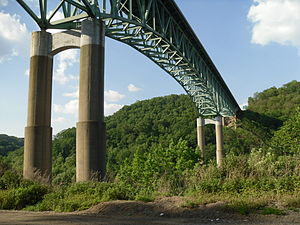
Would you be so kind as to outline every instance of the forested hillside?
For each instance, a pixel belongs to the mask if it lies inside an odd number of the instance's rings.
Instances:
[[[113,115],[105,118],[107,130],[108,168],[115,175],[126,158],[132,158],[136,151],[144,152],[148,152],[157,146],[168,147],[170,143],[178,143],[179,140],[185,140],[188,147],[195,148],[197,143],[196,136],[196,126],[197,110],[188,95],[170,95],[137,102],[129,106],[124,107]],[[293,81],[280,88],[270,88],[249,98],[249,106],[247,110],[238,115],[238,120],[236,129],[228,128],[224,129],[225,148],[226,154],[232,153],[239,154],[250,153],[252,148],[260,148],[264,146],[272,146],[277,149],[277,146],[286,146],[280,135],[276,134],[275,138],[271,139],[275,132],[283,125],[283,121],[292,116],[296,109],[300,104],[298,100],[300,95],[300,82]],[[56,135],[53,143],[54,171],[54,176],[59,174],[59,178],[57,182],[70,181],[75,172],[74,168],[70,171],[64,167],[73,167],[75,164],[75,156],[76,134],[75,127],[64,131]],[[23,140],[13,137],[9,137],[5,135],[0,135],[0,149],[4,156],[8,151],[17,149],[23,145]],[[206,152],[206,162],[215,158],[215,141],[214,128],[211,124],[206,127]],[[8,158],[19,170],[23,169],[20,165],[21,159],[16,160],[15,157],[22,157],[21,150],[11,153]],[[284,126],[279,133],[285,132],[284,136],[288,136],[287,125]],[[64,175],[69,177],[67,180]]]
[[[113,115],[106,118],[108,159],[108,171],[115,175],[126,158],[132,158],[136,151],[143,152],[149,152],[158,146],[167,147],[172,143],[178,143],[180,139],[186,141],[187,146],[195,149],[197,144],[196,135],[196,125],[197,111],[189,96],[185,95],[170,95],[137,102],[129,106],[124,107]],[[242,114],[237,129],[226,128],[224,129],[226,153],[232,152],[234,154],[249,153],[251,149],[255,147],[259,148],[269,141],[272,134],[272,130],[268,125],[278,121],[256,113],[250,111]],[[59,162],[75,163],[75,128],[71,128],[60,133],[56,136],[53,145],[54,158]],[[206,152],[206,162],[215,158],[215,137],[213,124],[206,126],[206,141],[207,145]],[[55,164],[58,169],[59,174],[64,166]],[[70,179],[63,178],[65,181]],[[265,123],[259,123],[263,120]]]
[[[262,92],[256,94],[248,99],[248,109],[259,113],[268,116],[279,119],[285,121],[291,117],[294,113],[296,109],[300,104],[300,82],[296,81],[292,81],[279,88],[274,87],[267,89]]]
[[[18,149],[23,146],[24,143],[23,138],[19,138],[11,136],[6,135],[4,134],[0,134],[0,155],[7,155],[8,152]]]
[[[181,138],[186,140],[190,146],[196,147],[195,134],[196,136],[195,126],[197,115],[197,110],[192,101],[191,98],[186,95],[169,95],[171,96],[160,97],[138,102],[129,106],[126,106],[113,115],[106,118],[106,122],[108,139],[108,146],[112,148],[119,148],[123,149],[138,145],[143,145],[150,146],[154,143],[159,143],[163,145],[168,145],[171,140],[177,141]]]
[[[67,129],[56,135],[53,144],[53,172],[52,183],[59,188],[49,190],[21,179],[22,167],[23,148],[8,153],[8,156],[0,157],[0,208],[8,209],[21,207],[19,202],[15,202],[16,197],[20,192],[24,197],[24,201],[29,201],[32,206],[34,210],[49,210],[70,211],[87,208],[97,202],[115,199],[127,199],[150,200],[158,196],[170,196],[175,195],[192,196],[191,204],[203,203],[206,198],[213,202],[225,200],[232,208],[236,207],[240,210],[261,209],[277,201],[284,199],[286,205],[292,207],[300,207],[300,192],[300,169],[299,165],[300,155],[300,119],[299,82],[293,81],[280,88],[272,88],[256,94],[249,101],[248,110],[239,113],[236,127],[224,127],[225,156],[224,163],[220,169],[216,168],[215,159],[215,139],[214,128],[211,124],[206,126],[206,160],[201,159],[196,144],[196,125],[197,111],[189,96],[183,95],[173,95],[137,102],[129,106],[124,107],[113,115],[105,118],[107,129],[107,183],[99,184],[69,184],[75,181],[75,152],[76,132],[75,128]],[[33,198],[39,190],[44,199]],[[285,196],[280,193],[290,193]],[[26,196],[31,195],[34,200]],[[259,199],[255,203],[253,199]]]

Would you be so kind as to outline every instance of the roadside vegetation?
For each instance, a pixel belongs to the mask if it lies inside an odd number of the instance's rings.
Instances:
[[[186,202],[181,206],[193,208],[198,205],[219,202],[223,202],[226,209],[246,214],[253,212],[282,215],[288,210],[298,211],[300,204],[300,82],[293,81],[280,88],[271,88],[260,93],[256,93],[249,101],[248,110],[241,113],[235,127],[225,127],[224,133],[226,156],[222,167],[217,169],[215,161],[215,142],[214,129],[211,125],[206,127],[206,140],[207,146],[205,159],[201,159],[199,151],[197,147],[195,123],[197,116],[197,111],[188,96],[182,95],[174,95],[138,102],[130,106],[126,106],[115,114],[106,118],[108,142],[107,171],[106,182],[99,183],[95,182],[75,183],[75,127],[63,131],[56,136],[53,143],[53,184],[49,186],[22,179],[23,148],[5,153],[0,159],[0,209],[21,209],[42,211],[46,210],[63,211],[73,211],[86,209],[100,202],[115,200],[132,200],[151,201],[157,198],[169,196],[182,196]]]

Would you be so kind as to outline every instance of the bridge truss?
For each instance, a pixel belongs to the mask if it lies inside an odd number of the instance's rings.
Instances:
[[[146,56],[163,69],[177,81],[192,98],[198,109],[200,116],[206,117],[223,116],[233,116],[240,110],[239,106],[212,61],[180,10],[173,0],[61,0],[51,1],[43,0],[39,0],[39,12],[34,11],[29,5],[29,0],[16,0],[36,22],[42,30],[53,29],[80,29],[82,20],[89,17],[101,19],[106,25],[106,36],[124,43],[134,48]]]

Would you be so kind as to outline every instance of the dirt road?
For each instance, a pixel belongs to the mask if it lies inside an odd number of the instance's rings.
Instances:
[[[3,225],[38,225],[73,225],[77,224],[82,225],[102,225],[106,224],[113,225],[134,225],[139,224],[148,225],[165,225],[172,224],[177,225],[181,224],[188,225],[239,225],[251,225],[255,224],[260,225],[293,225],[300,224],[300,214],[296,215],[296,213],[291,215],[283,216],[261,216],[255,215],[242,217],[238,215],[237,219],[233,214],[231,218],[222,216],[209,218],[198,217],[186,218],[174,218],[160,216],[156,217],[137,217],[131,216],[127,217],[113,216],[106,216],[86,215],[70,213],[37,212],[11,211],[0,211],[0,224]]]
[[[139,224],[146,225],[167,225],[171,224],[178,225],[246,225],[300,225],[300,213],[291,211],[287,215],[283,216],[253,214],[246,216],[222,210],[222,203],[215,203],[194,208],[185,208],[181,206],[182,203],[180,198],[166,198],[153,202],[148,203],[133,201],[118,201],[101,203],[85,211],[70,213],[40,212],[14,211],[0,211],[0,224],[3,225],[51,225],[99,225],[109,224],[110,225],[135,225]]]

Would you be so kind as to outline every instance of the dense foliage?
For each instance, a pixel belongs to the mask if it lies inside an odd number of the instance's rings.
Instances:
[[[107,145],[108,151],[107,162],[107,182],[99,183],[71,183],[75,181],[75,152],[76,132],[75,128],[67,129],[56,135],[53,142],[53,186],[49,187],[22,179],[23,148],[9,152],[6,156],[0,157],[0,209],[20,209],[25,207],[30,210],[44,210],[71,211],[85,209],[99,202],[118,199],[151,200],[160,196],[169,196],[176,195],[185,196],[190,199],[187,205],[200,204],[224,200],[233,208],[237,207],[239,211],[246,213],[254,209],[268,208],[276,200],[289,207],[300,207],[300,169],[299,165],[300,155],[300,107],[300,102],[295,93],[299,93],[299,82],[293,81],[280,88],[272,88],[260,93],[249,99],[249,108],[239,114],[236,126],[224,128],[225,151],[226,156],[222,168],[216,168],[215,157],[215,141],[214,128],[211,124],[206,127],[206,160],[199,159],[200,154],[196,144],[196,124],[197,112],[190,98],[185,95],[172,95],[138,102],[130,106],[126,106],[113,115],[106,118],[107,130]]]
[[[292,81],[279,88],[273,87],[256,94],[248,99],[248,109],[259,113],[265,115],[285,121],[291,117],[296,109],[300,103],[300,82],[296,81]]]
[[[12,137],[14,136],[9,136],[4,134],[0,134],[0,155],[7,155],[8,152],[13,151],[22,147],[24,143],[22,138]]]
[[[272,139],[272,145],[277,154],[299,154],[300,152],[300,106],[295,113],[290,119],[286,121],[282,127],[277,131]]]
[[[152,151],[152,146],[160,145],[163,147],[168,147],[170,143],[177,143],[180,139],[185,140],[188,147],[195,148],[197,143],[196,136],[196,124],[197,112],[193,103],[189,97],[185,95],[169,95],[171,96],[160,97],[138,102],[134,104],[123,108],[113,115],[106,118],[108,149],[108,171],[115,175],[123,163],[125,158],[133,159],[133,155],[136,151],[145,152]],[[275,125],[281,124],[281,121],[265,116],[258,116],[253,112],[249,111],[243,114],[236,130],[232,129],[225,129],[226,149],[227,153],[234,152],[238,154],[243,153],[249,153],[253,147],[259,148],[269,140],[272,134]],[[207,146],[206,160],[208,161],[215,158],[215,137],[214,128],[211,124],[206,127],[205,135]]]
[[[152,165],[149,158],[145,158],[145,154],[136,153],[133,163],[129,162],[124,164],[119,174],[114,182],[92,183],[76,183],[51,187],[24,180],[14,173],[6,172],[0,181],[4,186],[0,187],[0,209],[16,209],[39,210],[71,211],[87,209],[93,205],[103,201],[117,200],[139,200],[150,201],[157,197],[178,195],[187,197],[186,206],[191,206],[226,200],[227,206],[242,213],[248,213],[254,210],[275,207],[274,203],[280,202],[281,206],[285,206],[289,208],[300,208],[300,177],[299,156],[277,156],[273,154],[265,154],[262,150],[254,151],[248,155],[235,156],[229,155],[225,158],[223,167],[219,169],[212,163],[203,166],[192,160],[186,166],[179,161],[181,157],[191,156],[195,153],[192,149],[188,150],[184,142],[169,147],[168,160],[156,163]],[[160,151],[151,155],[155,158],[160,159]],[[186,153],[182,154],[174,149],[186,149]],[[140,165],[145,166],[143,170]],[[159,163],[159,167],[154,167]]]
[[[133,159],[127,159],[121,167],[116,178],[121,183],[128,186],[132,189],[132,193],[135,193],[138,197],[142,192],[142,195],[146,193],[152,193],[158,189],[162,190],[165,186],[171,185],[167,190],[168,194],[177,194],[184,175],[186,171],[191,170],[200,162],[199,157],[200,153],[195,149],[188,147],[186,141],[180,140],[176,145],[172,141],[168,147],[163,147],[160,145],[152,147],[151,151],[143,153],[139,151],[135,152]]]
[[[159,144],[162,146],[167,147],[172,141],[177,142],[182,138],[187,141],[188,146],[195,148],[197,143],[195,126],[196,126],[197,111],[190,97],[183,95],[169,95],[171,96],[160,97],[138,102],[129,106],[124,107],[113,115],[106,118],[108,155],[108,168],[114,175],[126,158],[132,158],[135,151],[148,152],[153,145]],[[213,136],[208,134],[207,137]]]
[[[195,146],[195,121],[197,117],[197,111],[191,99],[185,95],[169,95],[171,96],[160,97],[138,102],[130,106],[126,106],[113,115],[108,117],[106,121],[108,140],[108,146],[121,149],[128,148],[134,145],[145,145],[148,147],[152,145],[152,143],[159,143],[165,146],[167,146],[171,140],[177,141],[181,138],[184,138],[190,146]]]

